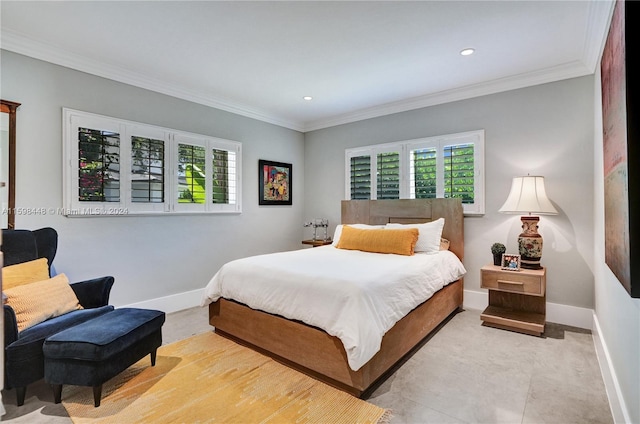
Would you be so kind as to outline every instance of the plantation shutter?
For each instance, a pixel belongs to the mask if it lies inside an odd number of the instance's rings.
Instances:
[[[459,144],[444,147],[445,170],[444,179],[445,198],[461,198],[463,203],[474,203],[474,178],[475,174],[474,167],[474,144]]]
[[[242,194],[242,152],[241,143],[217,138],[63,108],[63,181],[64,216],[118,216],[123,215],[205,213],[241,213]]]
[[[381,153],[377,154],[377,199],[399,199],[400,195],[400,154],[397,152],[390,152],[386,153]]]
[[[484,130],[466,132],[355,148],[345,150],[345,199],[412,199],[461,198],[465,215],[484,215]]]
[[[165,186],[164,182],[165,166],[164,141],[144,137],[132,136],[131,141],[131,201],[134,203],[164,203],[164,198]]]
[[[212,203],[225,204],[229,204],[231,195],[230,185],[231,181],[235,181],[235,155],[225,150],[213,149],[212,151],[213,167],[212,172],[213,184]]]
[[[78,180],[79,188],[77,201],[120,202],[120,134],[110,131],[99,130],[88,128],[78,128]]]
[[[410,155],[411,166],[410,169],[410,182],[411,198],[436,198],[437,190],[437,148],[426,148],[424,149],[411,150]]]
[[[178,203],[188,203],[201,204],[205,203],[206,190],[205,187],[205,147],[186,144],[178,144]]]
[[[366,200],[371,198],[371,158],[368,154],[361,156],[355,156],[350,158],[350,184],[351,200]]]

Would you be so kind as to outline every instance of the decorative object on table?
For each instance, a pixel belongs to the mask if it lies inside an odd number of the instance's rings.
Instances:
[[[259,177],[259,205],[292,205],[292,165],[287,163],[278,162],[263,160],[259,160],[259,167],[258,171]]]
[[[504,244],[497,242],[491,246],[491,253],[492,251],[494,265],[499,266],[501,265],[502,257],[502,255],[506,252],[506,248]]]
[[[504,270],[519,271],[521,267],[521,256],[516,254],[503,254],[501,260],[501,268]]]
[[[632,298],[640,298],[640,282],[637,249],[632,248],[632,240],[640,239],[640,229],[631,222],[639,213],[640,186],[636,174],[637,165],[630,168],[629,164],[637,163],[639,155],[637,135],[637,100],[640,96],[638,89],[632,81],[635,77],[637,66],[633,60],[627,61],[625,55],[632,59],[637,48],[633,40],[638,14],[638,2],[617,1],[615,5],[601,63],[603,133],[605,252],[605,262]]]
[[[507,199],[499,211],[503,213],[527,213],[528,215],[521,216],[522,226],[523,231],[519,236],[518,241],[519,253],[521,256],[521,267],[528,269],[541,269],[540,260],[542,255],[543,241],[542,237],[538,232],[538,227],[539,217],[531,215],[532,213],[539,214],[554,215],[558,213],[545,193],[544,177],[540,176],[523,176],[513,178],[511,189]]]
[[[313,240],[317,241],[320,240],[325,241],[329,239],[328,232],[328,219],[324,218],[316,218],[311,221],[304,223],[304,227],[313,227]],[[318,233],[318,228],[323,229]]]

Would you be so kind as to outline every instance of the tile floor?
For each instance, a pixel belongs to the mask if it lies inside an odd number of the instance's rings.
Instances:
[[[583,330],[548,323],[545,336],[541,338],[480,326],[479,311],[467,310],[456,315],[397,371],[372,394],[368,401],[393,411],[392,424],[415,423],[551,423],[555,424],[584,423],[609,423],[613,422],[598,364],[591,334]],[[15,405],[15,391],[3,391],[2,395],[7,412],[1,420],[13,423],[71,423],[62,405],[53,405],[51,389],[41,382],[29,386],[25,403],[20,409]],[[167,315],[167,321],[163,328],[164,343],[167,344],[209,330],[206,308],[193,308]]]
[[[436,334],[395,373],[373,393],[369,401],[380,406],[393,409],[394,415],[393,424],[406,423],[612,423],[613,421],[590,332],[549,323],[544,337],[540,338],[487,327],[480,325],[479,311],[468,310],[458,314]]]

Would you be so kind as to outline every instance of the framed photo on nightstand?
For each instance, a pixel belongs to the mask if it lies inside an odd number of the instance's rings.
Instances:
[[[503,254],[502,257],[501,268],[504,270],[519,271],[521,266],[521,259],[520,255],[516,254]]]

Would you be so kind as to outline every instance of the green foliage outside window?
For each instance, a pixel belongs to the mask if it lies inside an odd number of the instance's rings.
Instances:
[[[97,130],[85,128],[79,128],[78,135],[78,149],[79,154],[78,161],[78,180],[79,186],[78,201],[116,202],[120,201],[120,174],[119,159],[120,135],[114,132]]]
[[[444,185],[446,198],[461,198],[463,203],[474,203],[474,179],[475,175],[474,162],[474,146],[471,144],[465,145],[446,146],[444,150],[445,152],[445,172]]]
[[[473,204],[475,200],[475,147],[473,143],[445,146],[439,153],[436,147],[419,148],[410,152],[410,169],[408,177],[411,183],[410,189],[412,198],[436,198],[438,191],[438,177],[444,189],[444,198],[461,198],[463,203]],[[376,154],[377,164],[376,172],[377,192],[377,199],[399,199],[401,182],[400,157],[399,152],[385,152]],[[371,199],[371,157],[367,155],[350,157],[350,169],[351,199]],[[438,163],[439,158],[443,166],[438,176]]]
[[[400,156],[398,152],[390,152],[386,153],[381,153],[377,155],[377,199],[398,199],[400,191],[400,171],[399,164]]]
[[[194,203],[201,204],[205,202],[205,183],[206,179],[205,170],[205,151],[204,147],[184,144],[179,144],[178,165],[178,176],[179,180],[178,193],[178,199],[179,203]]]
[[[414,180],[415,198],[436,198],[437,166],[437,152],[435,148],[427,148],[413,151],[414,173]]]
[[[358,156],[350,158],[350,167],[351,173],[350,178],[351,190],[351,200],[363,200],[370,199],[371,187],[371,157],[367,155],[365,156]]]

